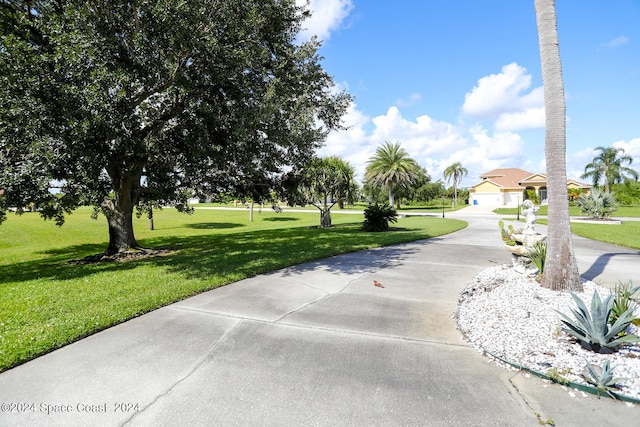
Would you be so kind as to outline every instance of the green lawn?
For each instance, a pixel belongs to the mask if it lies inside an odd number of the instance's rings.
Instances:
[[[583,237],[604,242],[632,248],[640,249],[640,221],[626,221],[619,225],[591,224],[587,223],[571,222],[571,228],[572,232]],[[537,223],[547,225],[547,219],[537,219]],[[515,218],[510,219],[515,220]]]
[[[410,211],[421,212],[434,213],[442,212],[443,207],[440,199],[435,199],[428,204],[416,205],[408,205],[402,204],[398,212]],[[202,203],[193,206],[196,207],[216,207],[239,208],[246,207],[241,203],[236,203],[230,202],[228,203]],[[450,212],[462,209],[470,206],[462,203],[458,204],[452,209],[451,199],[445,199],[444,208],[445,212]],[[345,205],[343,210],[351,210],[364,211],[369,204],[365,202],[358,202],[352,205]],[[318,209],[311,205],[290,207],[282,204],[279,205],[285,210],[302,210],[317,211]],[[332,212],[340,213],[337,203],[332,209]],[[265,204],[264,210],[271,210],[271,204]],[[253,209],[259,209],[259,205],[255,205]],[[517,209],[513,209],[514,215]]]
[[[628,221],[618,225],[608,225],[577,223],[571,223],[571,229],[577,235],[591,239],[605,242],[632,248],[640,249],[640,221]]]
[[[640,206],[619,206],[612,215],[615,219],[615,217],[640,217]],[[492,212],[502,215],[517,215],[517,208],[497,208]],[[570,215],[578,217],[582,215],[579,208],[575,206],[570,206]],[[543,215],[541,216],[547,215],[547,205],[542,205],[536,215]]]
[[[606,225],[581,223],[571,222],[571,228],[574,233],[583,237],[627,247],[640,249],[640,222],[634,221],[627,221],[619,225]],[[614,213],[613,217],[640,217],[640,206],[620,206]],[[498,208],[493,212],[504,215],[517,215],[517,208]],[[580,210],[574,206],[570,206],[570,215],[577,217],[581,216]],[[547,215],[547,206],[543,205],[537,213],[542,216]],[[546,219],[537,219],[539,223],[546,224]]]
[[[68,262],[101,252],[106,248],[108,236],[105,218],[90,220],[90,209],[80,209],[70,216],[63,228],[42,220],[38,214],[28,213],[18,217],[10,214],[8,220],[0,226],[0,372],[86,336],[149,311],[198,293],[248,277],[287,266],[342,253],[438,236],[464,228],[467,224],[459,220],[421,217],[400,218],[395,226],[400,230],[384,233],[363,233],[359,228],[363,215],[333,214],[333,228],[318,230],[319,214],[286,212],[277,214],[268,209],[256,209],[254,222],[249,223],[249,211],[198,210],[192,215],[182,215],[171,209],[155,212],[155,231],[147,230],[147,218],[136,219],[134,226],[139,243],[146,247],[169,247],[177,249],[172,255],[136,261],[78,265]]]

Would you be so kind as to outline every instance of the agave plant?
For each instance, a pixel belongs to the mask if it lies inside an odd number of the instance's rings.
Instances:
[[[616,367],[611,367],[609,360],[605,360],[602,366],[592,365],[587,361],[587,365],[582,376],[587,382],[595,387],[598,391],[599,396],[601,391],[606,393],[615,400],[617,397],[613,390],[617,390],[621,387],[617,384],[626,378],[615,378],[613,375],[613,371]]]
[[[563,317],[562,322],[566,327],[561,329],[578,339],[583,347],[596,352],[612,352],[620,345],[640,342],[640,337],[632,334],[624,334],[625,329],[629,326],[634,319],[633,310],[630,309],[621,314],[614,324],[609,326],[608,322],[614,302],[615,295],[609,295],[603,302],[596,291],[592,297],[590,313],[583,301],[578,296],[571,292],[572,297],[577,305],[577,310],[571,309],[575,319],[571,318],[563,313],[557,312]]]

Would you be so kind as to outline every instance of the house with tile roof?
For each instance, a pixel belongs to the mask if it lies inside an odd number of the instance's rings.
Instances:
[[[505,206],[516,206],[521,203],[526,199],[526,190],[534,190],[543,205],[547,200],[547,190],[546,175],[539,173],[532,173],[528,171],[516,168],[504,168],[493,170],[481,175],[481,181],[475,185],[470,190],[470,203],[476,205]],[[567,183],[567,188],[576,188],[586,193],[590,190],[591,185],[570,179]]]

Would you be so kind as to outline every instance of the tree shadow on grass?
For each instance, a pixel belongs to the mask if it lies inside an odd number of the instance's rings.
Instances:
[[[46,255],[49,262],[64,261],[80,258],[92,254],[101,253],[105,251],[108,246],[108,242],[105,242],[97,244],[85,244],[53,249],[48,249],[44,251],[38,252],[38,254]]]
[[[303,233],[300,228],[262,231],[225,236],[221,236],[213,241],[209,240],[202,242],[201,238],[183,238],[175,245],[184,248],[174,256],[153,261],[171,271],[182,273],[187,278],[205,278],[213,276],[232,276],[249,277],[296,265],[314,262],[306,265],[299,270],[319,268],[334,272],[344,272],[365,271],[375,266],[387,265],[401,261],[403,256],[415,252],[412,248],[401,246],[376,252],[370,250],[374,247],[430,238],[423,230],[406,229],[400,232],[378,233],[363,233],[358,226],[338,226],[325,229],[318,228],[306,229]],[[322,261],[327,258],[346,253],[364,251],[353,259]]]
[[[214,222],[208,223],[191,223],[183,225],[187,228],[200,229],[224,229],[239,228],[244,227],[244,224],[234,223],[224,223]]]
[[[140,240],[142,246],[150,248],[165,247],[173,248],[177,251],[172,255],[122,262],[111,262],[79,265],[68,262],[104,250],[106,245],[88,244],[53,250],[50,258],[28,261],[0,266],[0,276],[7,282],[20,282],[43,278],[54,280],[71,280],[102,273],[130,270],[142,265],[153,265],[164,269],[169,273],[176,273],[187,279],[197,279],[225,283],[295,265],[330,257],[347,252],[363,251],[382,244],[387,245],[409,241],[430,238],[428,234],[421,230],[406,229],[400,232],[378,233],[363,233],[357,225],[342,225],[324,229],[295,228],[246,232],[225,235],[171,236]],[[399,259],[404,249],[399,248],[383,256],[384,260],[365,254],[358,268],[362,269]],[[353,263],[332,262],[323,267],[338,272],[353,272]]]
[[[68,262],[103,250],[107,245],[88,244],[57,249],[47,258],[0,266],[0,294],[8,290],[8,300],[17,302],[15,314],[25,307],[24,300],[31,300],[45,317],[51,315],[53,319],[65,319],[68,313],[76,313],[88,305],[92,308],[73,321],[79,332],[59,331],[57,326],[47,329],[43,346],[34,350],[28,342],[23,355],[4,363],[7,369],[53,349],[133,317],[211,289],[249,277],[302,263],[301,268],[288,269],[283,273],[293,275],[316,269],[333,272],[369,271],[397,263],[418,250],[415,246],[405,245],[367,251],[372,245],[400,243],[404,240],[417,240],[431,237],[423,230],[405,230],[401,232],[377,233],[363,233],[356,224],[321,229],[294,228],[193,236],[163,236],[140,240],[141,245],[150,248],[167,247],[176,248],[172,255],[147,258],[122,262],[104,262],[89,264],[73,264]],[[26,334],[30,326],[43,323],[38,317],[30,316],[26,326],[18,326],[17,335]],[[353,252],[365,250],[350,257],[335,257],[326,261],[318,260],[344,252]],[[53,342],[48,334],[62,334],[65,340]],[[93,324],[94,316],[102,311],[103,316]],[[116,319],[108,317],[114,312],[120,313]],[[126,299],[126,307],[122,307],[122,298]],[[56,304],[62,300],[69,303]]]
[[[265,221],[278,222],[296,221],[299,221],[300,219],[301,218],[287,217],[283,216],[280,216],[276,217],[271,217],[262,219]]]

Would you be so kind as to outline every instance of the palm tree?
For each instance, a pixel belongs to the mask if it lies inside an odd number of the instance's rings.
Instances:
[[[468,170],[462,166],[460,162],[455,162],[444,170],[444,179],[448,182],[452,182],[454,192],[454,196],[455,204],[458,205],[457,194],[457,187],[461,182],[464,177],[468,174]]]
[[[355,180],[355,170],[347,161],[335,156],[320,158],[313,158],[304,168],[293,190],[298,201],[315,206],[320,212],[320,222],[322,228],[331,226],[331,208],[341,201],[353,202],[357,188],[357,184]]]
[[[542,74],[544,90],[545,117],[545,149],[547,176],[548,202],[548,223],[547,254],[542,279],[542,286],[555,290],[583,291],[573,248],[569,212],[566,170],[566,108],[557,29],[557,20],[554,0],[534,0],[539,41]]]
[[[365,180],[375,186],[383,188],[388,191],[389,205],[394,207],[394,195],[395,189],[399,186],[405,187],[411,184],[418,174],[420,168],[416,161],[410,157],[405,149],[401,147],[399,141],[394,144],[387,141],[381,146],[377,148],[375,155],[368,162],[365,175]]]
[[[625,179],[625,175],[629,175],[637,180],[639,174],[634,170],[623,165],[625,163],[630,166],[634,159],[629,155],[625,154],[624,149],[611,147],[607,148],[601,147],[596,147],[594,151],[601,151],[598,155],[594,157],[593,161],[585,166],[585,172],[580,178],[592,178],[594,186],[598,186],[601,179],[604,178],[604,189],[605,193],[610,193],[610,186],[617,182],[621,182]]]

